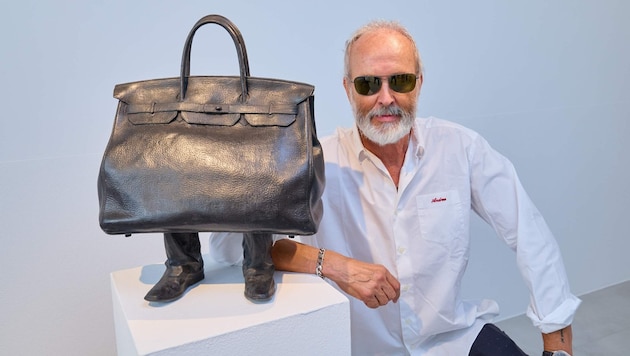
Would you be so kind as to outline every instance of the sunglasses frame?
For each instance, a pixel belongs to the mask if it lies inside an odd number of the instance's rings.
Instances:
[[[384,78],[388,83],[389,88],[398,93],[408,93],[414,90],[416,86],[416,83],[420,76],[416,74],[412,73],[401,73],[388,76],[357,76],[351,81],[354,85],[355,91],[360,95],[367,96],[371,96],[377,94],[381,90]],[[398,86],[394,82],[397,78],[403,76],[407,77],[405,78],[414,77],[415,79],[410,89],[402,88],[397,88]],[[360,84],[357,83],[357,80],[362,80],[364,85],[368,86],[367,92],[363,93],[359,89]],[[376,91],[371,91],[373,85],[377,85]],[[371,81],[374,84],[370,84]]]

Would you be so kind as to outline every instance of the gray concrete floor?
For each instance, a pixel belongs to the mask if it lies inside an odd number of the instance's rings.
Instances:
[[[573,326],[573,355],[582,356],[630,356],[630,280],[622,283],[580,296],[583,301],[575,316]],[[503,330],[530,356],[542,355],[542,336],[525,315],[521,315],[495,323]]]

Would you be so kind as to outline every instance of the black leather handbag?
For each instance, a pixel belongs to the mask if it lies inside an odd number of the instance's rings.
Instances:
[[[158,232],[193,232],[198,231],[275,233],[293,235],[309,235],[316,232],[323,213],[321,197],[324,187],[324,164],[322,150],[316,135],[314,117],[314,86],[307,84],[277,79],[251,77],[245,45],[241,33],[231,21],[219,15],[208,15],[197,22],[188,35],[183,51],[180,77],[142,81],[115,85],[114,97],[119,100],[113,129],[103,157],[98,178],[99,220],[101,228],[108,234],[124,234]],[[197,29],[210,23],[220,25],[230,34],[235,43],[239,62],[240,76],[190,76],[190,56],[193,37]]]

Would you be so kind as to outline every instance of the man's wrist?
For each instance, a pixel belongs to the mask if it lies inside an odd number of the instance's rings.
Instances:
[[[542,333],[543,341],[543,349],[544,350],[543,356],[551,355],[562,356],[570,356],[572,351],[572,330],[571,325],[567,325],[567,326],[558,330],[548,333]]]

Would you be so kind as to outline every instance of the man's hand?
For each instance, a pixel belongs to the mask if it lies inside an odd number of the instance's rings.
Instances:
[[[368,307],[373,308],[387,304],[390,300],[396,302],[400,295],[400,283],[384,266],[365,262],[350,258],[333,251],[327,249],[322,267],[323,276],[333,281],[344,291],[350,295],[364,302]],[[314,247],[286,239],[282,239],[275,243],[272,250],[273,261],[277,270],[307,273],[315,273],[319,250]]]
[[[400,295],[400,283],[384,266],[375,264],[368,263],[345,257],[341,257],[342,264],[330,265],[329,272],[330,278],[337,283],[340,288],[350,295],[362,301],[370,308],[375,308],[385,305],[390,301],[397,302]]]

